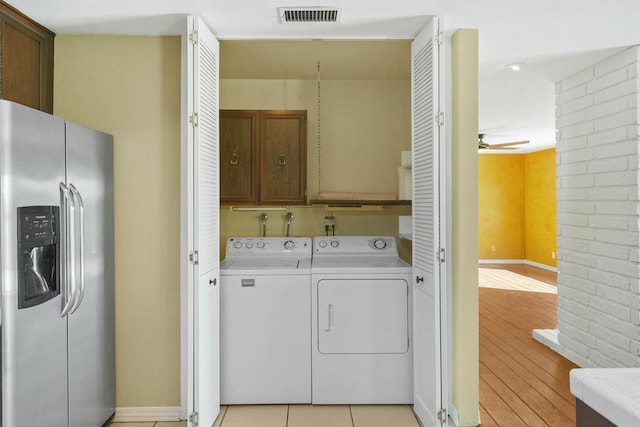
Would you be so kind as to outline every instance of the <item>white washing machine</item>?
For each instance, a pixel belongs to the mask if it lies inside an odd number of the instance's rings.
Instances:
[[[310,271],[312,242],[310,238],[280,238],[276,237],[254,238],[229,238],[226,247],[226,259],[221,263],[220,314],[220,358],[221,404],[311,403],[311,350],[310,336],[311,320]]]
[[[411,337],[412,325],[411,309],[412,305],[411,266],[399,258],[395,239],[391,237],[340,236],[336,237],[315,237],[313,241],[312,280],[312,396],[313,404],[413,404],[412,351]]]

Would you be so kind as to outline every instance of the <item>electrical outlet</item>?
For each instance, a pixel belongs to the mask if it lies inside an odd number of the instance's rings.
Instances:
[[[496,252],[496,247],[497,246],[493,245],[491,247],[491,252],[494,253]]]
[[[551,254],[552,259],[555,259],[556,257],[556,253],[554,250]]]

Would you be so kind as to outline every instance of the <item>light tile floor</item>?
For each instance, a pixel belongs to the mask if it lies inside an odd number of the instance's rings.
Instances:
[[[105,427],[138,427],[186,427],[186,421],[179,421],[175,422],[142,422],[120,423],[108,423]]]
[[[264,405],[234,405],[232,406],[223,406],[213,427],[419,427],[410,405]],[[185,427],[187,422],[147,422],[145,423],[111,423],[110,427]]]

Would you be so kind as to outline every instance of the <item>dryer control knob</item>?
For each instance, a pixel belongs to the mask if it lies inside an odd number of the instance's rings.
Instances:
[[[376,239],[375,241],[374,239],[373,246],[377,249],[382,249],[386,248],[387,244],[383,239]]]
[[[331,241],[330,245],[332,246],[330,247],[337,248],[339,245],[339,241],[335,240],[333,240],[334,241]]]
[[[288,240],[284,242],[284,249],[287,250],[291,250],[295,248],[295,242],[291,240]]]
[[[324,248],[328,247],[327,246],[327,242],[325,240],[321,240],[319,243],[319,247]]]
[[[262,249],[265,247],[265,243],[261,241],[257,243],[257,248]]]
[[[234,247],[237,249],[240,249],[242,247],[242,243],[241,241],[237,241],[234,243]]]
[[[245,246],[247,246],[245,247],[249,249],[253,248],[254,244],[253,242],[247,242]]]

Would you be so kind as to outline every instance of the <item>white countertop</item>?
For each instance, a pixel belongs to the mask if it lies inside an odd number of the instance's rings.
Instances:
[[[640,427],[640,368],[586,368],[584,369],[573,369],[570,373],[570,387],[572,394],[603,416],[619,427]]]

